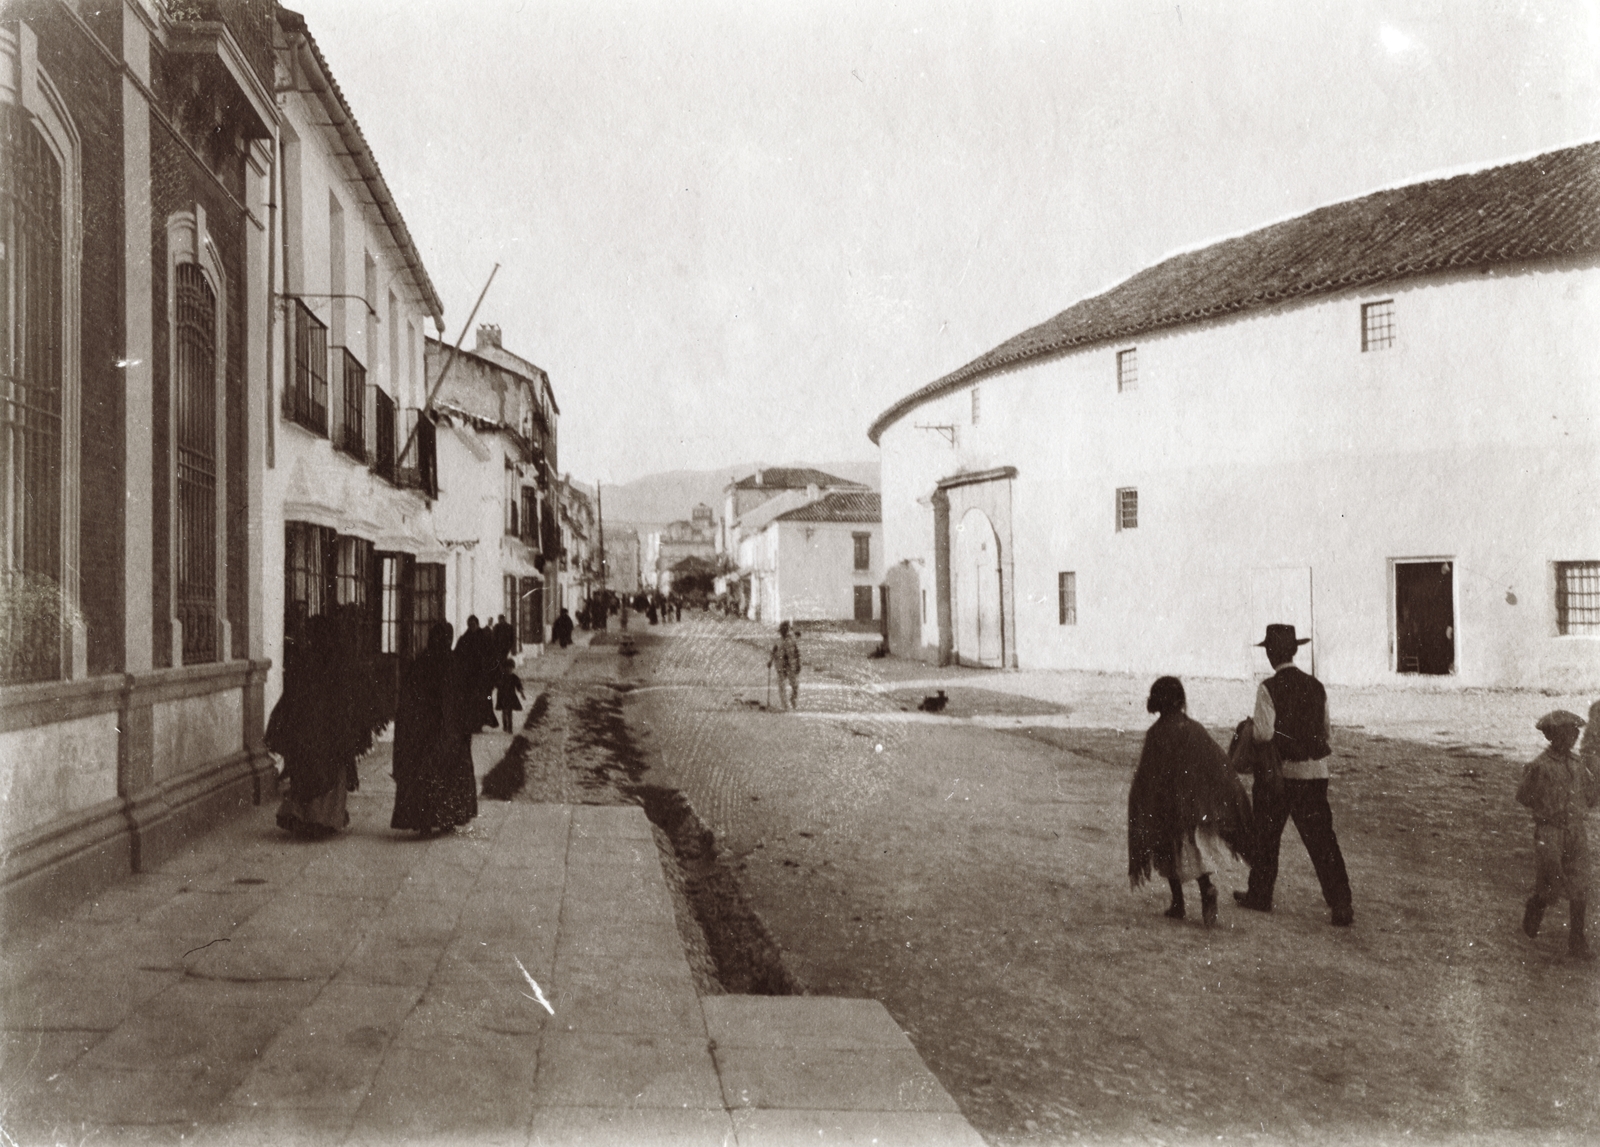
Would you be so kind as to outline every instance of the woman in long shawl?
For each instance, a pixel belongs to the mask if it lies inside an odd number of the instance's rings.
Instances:
[[[469,684],[473,671],[451,648],[453,629],[448,622],[436,622],[430,631],[427,648],[406,670],[401,684],[393,754],[396,795],[390,827],[429,835],[467,824],[477,813],[476,779],[471,756],[471,742],[477,705]]]
[[[1175,919],[1185,918],[1184,881],[1195,880],[1201,890],[1203,923],[1214,925],[1217,913],[1217,893],[1210,877],[1228,850],[1238,857],[1247,853],[1251,816],[1248,796],[1229,767],[1225,753],[1204,727],[1186,715],[1186,697],[1180,680],[1163,676],[1152,685],[1146,710],[1160,715],[1147,732],[1128,796],[1129,880],[1136,888],[1149,878],[1152,868],[1168,880],[1173,901],[1164,914]]]
[[[303,638],[292,645],[286,658],[284,691],[271,716],[266,733],[267,747],[284,758],[283,782],[288,786],[276,817],[278,826],[295,834],[314,838],[331,835],[349,824],[346,800],[348,781],[360,752],[348,722],[349,659],[331,618],[319,615],[306,620]]]

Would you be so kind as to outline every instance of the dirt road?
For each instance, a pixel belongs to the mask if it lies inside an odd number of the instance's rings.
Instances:
[[[1088,1141],[1539,1142],[1600,1136],[1600,972],[1564,958],[1565,910],[1554,910],[1536,944],[1517,931],[1531,865],[1527,816],[1511,799],[1520,762],[1338,730],[1331,796],[1356,895],[1356,927],[1332,929],[1302,846],[1287,832],[1277,911],[1267,917],[1235,910],[1225,890],[1219,928],[1164,919],[1165,887],[1130,891],[1126,878],[1124,799],[1142,732],[1048,727],[1049,704],[962,684],[941,719],[910,712],[919,698],[860,689],[880,677],[861,643],[812,644],[799,715],[763,709],[764,645],[749,627],[703,621],[644,636],[624,708],[653,780],[682,789],[738,868],[745,892],[770,927],[790,968],[812,993],[881,998],[977,1128],[993,1143]],[[1041,717],[1009,731],[979,725],[985,714]],[[1220,883],[1243,888],[1242,867]]]

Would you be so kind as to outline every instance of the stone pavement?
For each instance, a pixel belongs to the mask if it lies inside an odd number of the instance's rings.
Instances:
[[[178,857],[115,885],[61,918],[6,934],[0,997],[0,1143],[360,1144],[926,1144],[982,1143],[879,1002],[867,1000],[696,995],[650,828],[639,808],[482,802],[478,819],[458,834],[425,840],[387,829],[393,791],[386,744],[363,759],[348,832],[313,844],[281,834],[267,804],[195,841]],[[501,757],[511,738],[495,732],[474,739],[479,776]],[[561,651],[523,668],[530,678],[563,671]]]

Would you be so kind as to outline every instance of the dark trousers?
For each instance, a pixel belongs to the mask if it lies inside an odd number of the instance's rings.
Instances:
[[[514,709],[505,709],[501,711],[502,715],[502,728],[505,733],[514,733],[513,716]]]
[[[1342,854],[1334,831],[1331,810],[1327,799],[1328,779],[1304,780],[1283,779],[1281,795],[1258,786],[1254,795],[1255,849],[1249,880],[1248,897],[1257,903],[1270,906],[1277,877],[1281,835],[1288,820],[1292,818],[1312,862],[1327,904],[1334,908],[1351,906],[1351,890]]]

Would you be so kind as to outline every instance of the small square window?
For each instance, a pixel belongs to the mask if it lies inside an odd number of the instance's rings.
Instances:
[[[1138,493],[1136,488],[1119,488],[1117,492],[1117,527],[1118,531],[1135,529],[1138,525]]]
[[[1058,625],[1075,625],[1077,621],[1075,572],[1058,572]]]
[[[1130,348],[1117,353],[1117,386],[1119,392],[1125,392],[1137,389],[1138,377],[1137,348]]]
[[[971,392],[971,424],[977,425],[980,417],[980,395],[979,388],[974,387]]]
[[[1600,635],[1600,561],[1556,562],[1556,605],[1558,633],[1562,635]]]
[[[1369,352],[1394,346],[1395,332],[1394,300],[1390,299],[1362,305],[1362,351]]]

